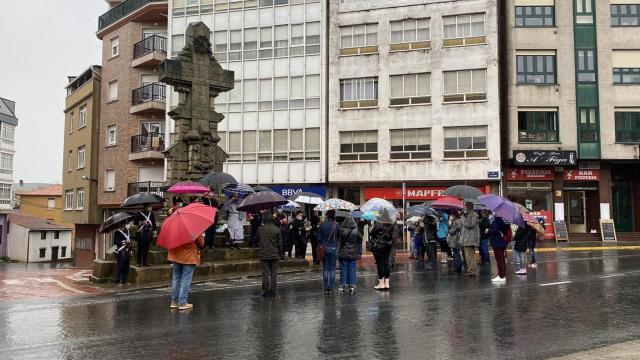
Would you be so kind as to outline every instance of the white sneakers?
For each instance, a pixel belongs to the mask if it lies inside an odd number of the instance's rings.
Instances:
[[[535,269],[537,268],[537,264],[536,263],[532,263],[531,265],[530,263],[530,268]]]
[[[491,282],[496,283],[506,283],[506,278],[501,278],[498,276],[497,276],[491,280],[493,281]]]
[[[521,269],[517,271],[514,273],[520,275],[525,275],[527,274],[527,270],[525,269]]]

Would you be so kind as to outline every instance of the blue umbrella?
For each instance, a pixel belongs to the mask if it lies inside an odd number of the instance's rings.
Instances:
[[[358,210],[351,212],[351,216],[355,219],[360,219],[364,213],[362,211]]]
[[[379,215],[373,212],[367,212],[361,215],[361,219],[368,221],[376,221]]]

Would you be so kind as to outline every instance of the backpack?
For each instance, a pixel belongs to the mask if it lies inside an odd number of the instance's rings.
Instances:
[[[510,225],[506,225],[505,228],[505,230],[503,236],[505,242],[510,243],[513,239],[513,233]]]

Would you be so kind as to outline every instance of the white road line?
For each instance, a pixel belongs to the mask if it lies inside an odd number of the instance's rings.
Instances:
[[[625,276],[625,274],[623,273],[616,273],[614,274],[598,276],[598,278],[605,279],[605,278],[609,278]]]
[[[539,284],[539,286],[547,286],[558,285],[571,283],[571,281],[560,281],[562,282],[557,282],[549,283]]]
[[[7,279],[2,281],[8,285],[20,285],[22,283],[21,280],[15,279]]]
[[[82,294],[86,294],[86,292],[84,291],[79,290],[69,286],[58,280],[51,278],[28,278],[42,283],[54,283],[60,287],[66,290],[77,293]]]

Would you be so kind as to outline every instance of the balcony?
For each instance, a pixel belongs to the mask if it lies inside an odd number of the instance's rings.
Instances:
[[[127,17],[133,13],[137,10],[142,8],[149,4],[155,3],[159,3],[164,4],[166,9],[167,0],[126,0],[111,9],[99,17],[98,22],[98,32],[100,32],[104,29],[117,22]]]
[[[149,133],[151,134],[136,135],[131,137],[131,151],[129,155],[129,160],[131,161],[164,159],[163,151],[165,147],[164,134],[158,133]]]
[[[167,39],[157,35],[153,35],[135,44],[134,43],[133,54],[132,68],[156,68],[160,62],[166,59],[166,47]]]
[[[146,182],[128,183],[128,195],[126,196],[131,196],[140,193],[151,193],[156,194],[164,198],[164,193],[161,189],[164,184],[163,182],[155,181],[148,181]]]
[[[132,91],[132,106],[130,110],[130,114],[141,115],[164,115],[166,111],[165,101],[166,99],[166,92],[165,85],[161,83],[152,83],[143,86]]]

